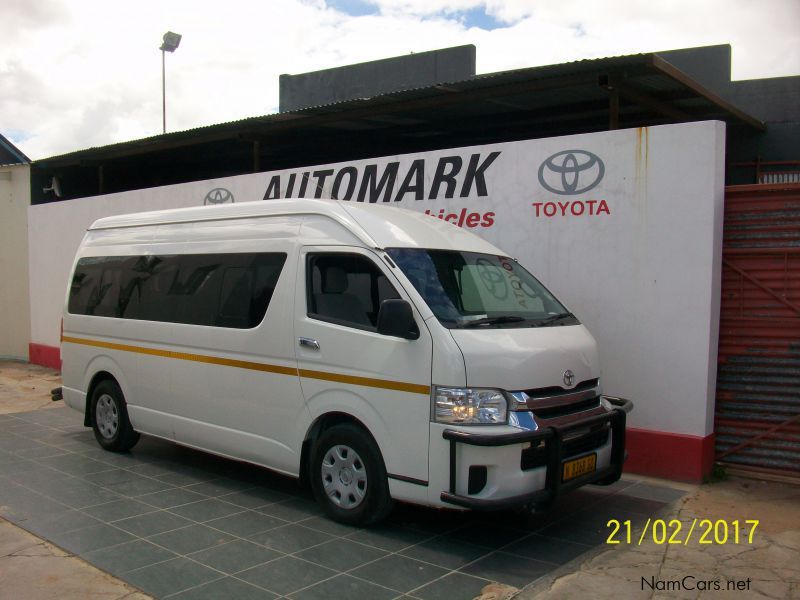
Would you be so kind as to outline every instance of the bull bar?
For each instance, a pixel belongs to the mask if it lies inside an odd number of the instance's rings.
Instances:
[[[447,429],[443,431],[443,438],[449,441],[449,491],[440,493],[443,502],[475,510],[503,510],[529,504],[546,504],[553,501],[562,494],[586,484],[602,482],[608,484],[618,480],[621,475],[625,456],[625,436],[626,414],[634,406],[630,400],[609,396],[601,396],[613,408],[604,414],[595,415],[561,426],[550,426],[532,431],[523,431],[497,435],[469,432]],[[542,489],[512,497],[497,499],[478,498],[457,494],[457,444],[461,443],[475,446],[494,447],[541,441],[546,442],[547,456],[545,485]],[[609,465],[566,482],[562,482],[561,465],[565,458],[574,458],[563,456],[563,443],[565,435],[576,429],[595,426],[607,423],[611,426],[612,445]]]

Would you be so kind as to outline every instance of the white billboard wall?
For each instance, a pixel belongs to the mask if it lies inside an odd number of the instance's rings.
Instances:
[[[73,255],[85,230],[97,217],[226,201],[242,202],[301,196],[385,203],[425,212],[467,228],[507,251],[537,276],[588,326],[600,345],[604,393],[633,399],[636,407],[628,422],[635,429],[688,436],[694,441],[708,440],[712,432],[719,312],[725,130],[721,122],[700,122],[452,149],[202,181],[35,206],[29,208],[32,343],[57,347],[61,312]]]

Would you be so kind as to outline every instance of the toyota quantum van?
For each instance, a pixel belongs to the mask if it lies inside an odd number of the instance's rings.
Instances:
[[[596,342],[579,320],[518,262],[481,238],[437,218],[398,208],[323,200],[281,200],[134,214],[100,219],[88,229],[76,257],[64,312],[62,346],[63,397],[68,405],[81,412],[103,449],[119,452],[131,449],[143,433],[308,480],[318,501],[334,520],[365,525],[386,516],[394,500],[449,508],[496,509],[547,504],[566,491],[588,483],[608,484],[619,479],[624,458],[625,418],[631,402],[602,395]]]

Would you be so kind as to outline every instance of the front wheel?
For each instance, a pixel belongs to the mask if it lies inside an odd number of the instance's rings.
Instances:
[[[98,384],[92,394],[90,407],[92,427],[97,441],[104,449],[115,452],[123,452],[132,448],[139,441],[139,434],[133,430],[128,417],[125,400],[119,385],[114,380],[105,380]]]
[[[310,480],[315,497],[329,516],[342,523],[361,526],[377,522],[387,515],[392,506],[385,467],[380,452],[372,438],[360,428],[351,424],[341,424],[324,431],[315,445],[310,463]]]

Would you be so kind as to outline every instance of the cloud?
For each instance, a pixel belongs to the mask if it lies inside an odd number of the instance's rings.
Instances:
[[[6,43],[12,43],[23,38],[28,32],[50,26],[64,20],[69,14],[61,1],[57,0],[4,0],[2,13],[3,21],[3,34],[6,39]]]
[[[0,132],[23,132],[20,148],[34,159],[89,147],[155,135],[161,132],[161,37],[168,29],[184,35],[177,52],[166,56],[168,131],[186,129],[276,112],[278,101],[278,78],[281,73],[298,73],[468,43],[477,45],[477,72],[489,72],[589,58],[732,42],[734,75],[741,78],[797,74],[800,70],[799,3],[795,0],[723,0],[655,2],[552,0],[273,0],[269,2],[192,0],[113,2],[105,0],[5,0],[3,7],[4,35],[0,39]]]

